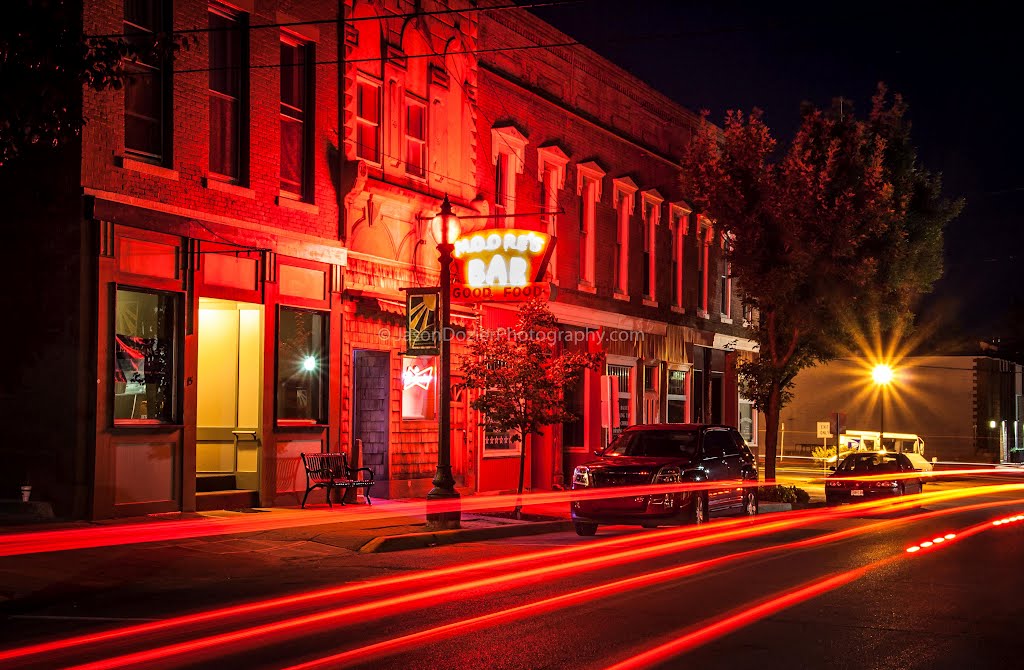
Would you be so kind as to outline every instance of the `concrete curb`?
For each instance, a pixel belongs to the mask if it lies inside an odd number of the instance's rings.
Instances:
[[[411,533],[398,535],[377,537],[369,541],[359,549],[360,553],[379,553],[426,548],[434,546],[455,544],[465,542],[472,542],[566,531],[574,528],[570,520],[558,520],[504,525],[490,527],[462,529],[421,533]]]
[[[759,501],[758,508],[759,513],[769,513],[791,511],[793,507],[792,503],[760,502]]]

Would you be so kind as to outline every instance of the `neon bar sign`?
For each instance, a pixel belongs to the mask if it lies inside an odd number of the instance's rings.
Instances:
[[[550,235],[532,230],[508,229],[493,229],[475,232],[458,238],[454,244],[453,258],[456,265],[456,276],[461,283],[453,286],[452,297],[458,301],[523,300],[547,294],[550,290],[547,284],[538,284],[544,275],[555,241]]]
[[[425,391],[427,391],[434,376],[434,370],[433,366],[422,368],[414,364],[409,366],[404,370],[402,375],[403,381],[403,390],[407,390],[417,386]]]

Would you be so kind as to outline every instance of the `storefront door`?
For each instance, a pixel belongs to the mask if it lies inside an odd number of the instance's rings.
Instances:
[[[258,491],[261,435],[261,404],[263,392],[263,338],[264,318],[262,305],[201,297],[199,301],[198,338],[196,462],[198,492],[207,492],[234,489]]]
[[[362,459],[360,466],[372,469],[376,483],[374,493],[381,497],[389,497],[389,462],[388,449],[390,416],[389,409],[389,386],[391,381],[389,352],[366,350],[355,350],[354,354],[352,436],[362,442]]]

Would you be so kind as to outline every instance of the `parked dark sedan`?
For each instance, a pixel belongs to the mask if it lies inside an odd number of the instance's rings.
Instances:
[[[906,454],[881,451],[856,452],[846,456],[835,471],[826,478],[825,492],[827,505],[834,505],[846,502],[856,502],[874,498],[898,496],[923,492],[923,478],[905,477],[906,473],[921,472],[925,467],[917,467]],[[870,477],[878,479],[864,480],[851,478]],[[895,475],[887,479],[886,475]]]
[[[696,492],[680,492],[571,502],[571,513],[577,535],[585,536],[594,535],[599,524],[655,526],[705,522],[711,513],[742,513],[756,516],[758,509],[756,490],[758,477],[756,461],[736,429],[727,426],[692,424],[659,424],[629,427],[603,451],[594,452],[600,458],[576,468],[573,475],[572,489],[582,489],[686,482],[745,481],[749,486],[731,486]]]

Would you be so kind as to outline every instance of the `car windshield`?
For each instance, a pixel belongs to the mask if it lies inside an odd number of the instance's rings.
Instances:
[[[895,473],[900,471],[896,456],[892,454],[866,453],[858,453],[847,456],[838,468],[836,472],[865,474],[884,473]]]
[[[679,457],[692,458],[696,455],[697,437],[697,431],[632,431],[621,434],[606,450],[603,455],[610,456],[657,457]]]

